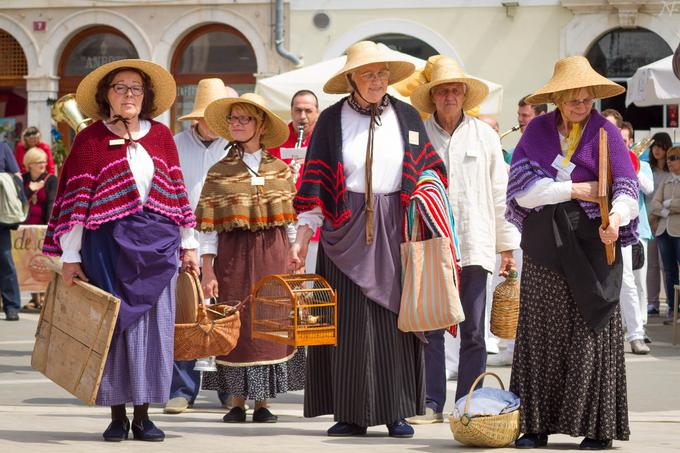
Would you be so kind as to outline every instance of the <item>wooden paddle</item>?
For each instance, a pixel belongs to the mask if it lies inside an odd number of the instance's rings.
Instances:
[[[599,153],[598,197],[598,203],[600,208],[601,218],[601,228],[606,229],[609,225],[609,194],[611,186],[611,174],[609,150],[607,133],[604,128],[600,128]],[[611,266],[615,259],[615,243],[604,244],[607,257],[607,263]]]

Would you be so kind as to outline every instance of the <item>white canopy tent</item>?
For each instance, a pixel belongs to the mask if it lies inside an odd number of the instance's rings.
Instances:
[[[633,103],[637,106],[642,107],[673,104],[680,104],[680,80],[673,74],[672,63],[673,56],[672,55],[637,69],[633,76],[627,80],[628,86],[625,105],[628,106]]]
[[[342,68],[345,62],[345,56],[342,56],[268,78],[257,80],[255,91],[267,100],[268,107],[283,118],[290,118],[290,102],[293,95],[298,91],[304,89],[313,91],[318,96],[320,109],[324,109],[341,99],[343,95],[328,94],[323,92],[323,86],[330,77]],[[503,89],[501,85],[481,79],[488,85],[490,94],[480,106],[480,114],[497,115],[501,112]],[[425,67],[425,61],[400,52],[395,52],[400,57],[415,64],[417,70]],[[411,103],[408,99],[399,94],[391,87],[388,92],[392,95],[402,100]]]

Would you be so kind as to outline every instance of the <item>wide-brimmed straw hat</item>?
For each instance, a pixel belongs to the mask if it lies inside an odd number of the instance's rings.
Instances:
[[[489,92],[488,86],[480,80],[466,74],[456,61],[446,56],[439,55],[430,58],[422,74],[427,83],[422,84],[415,89],[411,95],[411,101],[412,105],[422,112],[433,113],[436,108],[434,103],[431,98],[431,90],[437,86],[450,83],[462,83],[466,85],[465,99],[462,107],[465,112],[476,107],[485,99]]]
[[[388,85],[390,85],[406,78],[414,72],[415,68],[414,64],[403,59],[397,54],[386,46],[382,44],[377,44],[371,41],[360,41],[349,47],[346,52],[347,58],[343,67],[327,81],[323,88],[324,92],[332,94],[342,94],[354,91],[347,79],[347,75],[359,68],[366,65],[378,63],[386,63],[389,69],[390,74]]]
[[[289,135],[289,129],[287,124],[279,117],[267,108],[264,98],[254,93],[246,93],[237,98],[224,98],[215,100],[208,105],[205,109],[204,117],[210,129],[220,136],[232,142],[233,138],[228,128],[227,116],[234,104],[248,104],[253,106],[265,113],[264,129],[261,138],[261,144],[267,148],[271,148],[279,146],[287,140]]]
[[[625,92],[625,88],[613,82],[597,73],[591,66],[588,60],[582,56],[572,56],[558,60],[555,65],[553,75],[549,82],[524,101],[530,104],[541,104],[553,102],[553,97],[554,93],[572,89],[589,88],[593,91],[593,96],[598,99],[602,99],[612,97]]]
[[[190,120],[196,120],[204,117],[205,108],[212,102],[217,99],[234,97],[234,91],[226,87],[221,79],[217,78],[209,78],[207,79],[203,79],[198,82],[194,103],[193,110],[189,113],[178,118],[179,121]]]
[[[176,82],[170,73],[160,65],[146,60],[136,59],[124,59],[105,64],[92,71],[79,83],[76,93],[76,101],[79,108],[86,117],[97,119],[107,119],[101,117],[96,100],[97,85],[110,72],[119,68],[133,68],[143,72],[150,78],[151,88],[154,93],[154,104],[150,113],[151,117],[155,117],[170,109],[176,98]]]

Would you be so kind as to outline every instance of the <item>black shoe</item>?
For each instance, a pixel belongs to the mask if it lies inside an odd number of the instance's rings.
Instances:
[[[148,441],[153,442],[159,442],[164,440],[165,436],[164,432],[155,426],[153,422],[147,419],[143,421],[141,425],[138,425],[134,423],[132,425],[133,438],[136,440]]]
[[[601,450],[608,449],[612,447],[612,439],[592,439],[586,437],[579,446],[579,449],[584,450]]]
[[[277,423],[278,417],[270,412],[267,407],[260,407],[254,411],[252,417],[252,421],[258,423]]]
[[[346,437],[366,434],[366,427],[362,427],[358,425],[350,423],[339,422],[334,425],[327,431],[327,435],[333,437]]]
[[[651,344],[652,342],[652,340],[646,332],[645,331],[644,337],[643,339],[645,344]]]
[[[6,321],[17,321],[19,320],[19,316],[17,312],[9,312],[7,313],[6,314]]]
[[[414,434],[414,428],[404,420],[402,419],[396,421],[391,424],[387,425],[388,431],[390,437],[399,438],[412,438]]]
[[[224,423],[242,423],[246,421],[246,413],[244,409],[235,405],[223,418]]]
[[[129,418],[123,418],[125,419],[113,420],[104,432],[103,436],[106,441],[115,442],[119,442],[128,439],[128,435],[130,428]]]
[[[515,441],[515,447],[519,449],[531,449],[536,448],[543,447],[547,445],[548,435],[546,434],[526,433]]]

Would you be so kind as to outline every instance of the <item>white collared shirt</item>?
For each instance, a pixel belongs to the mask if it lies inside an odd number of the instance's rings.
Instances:
[[[450,135],[436,123],[434,114],[423,122],[430,141],[447,166],[449,185],[448,189],[449,199],[454,215],[460,245],[462,266],[478,265],[490,272],[494,271],[497,252],[519,249],[520,234],[514,226],[505,220],[504,214],[506,209],[507,169],[503,157],[501,144],[497,133],[487,124],[466,114],[457,129]]]

